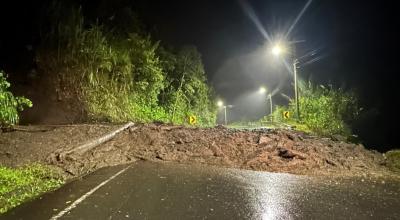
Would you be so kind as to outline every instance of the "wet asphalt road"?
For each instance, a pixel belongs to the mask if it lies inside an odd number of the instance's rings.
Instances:
[[[69,183],[55,192],[46,194],[39,199],[25,204],[3,215],[0,219],[151,219],[400,219],[400,182],[385,180],[365,180],[360,178],[343,180],[323,179],[292,175],[206,167],[206,166],[181,165],[169,163],[160,163],[140,162],[129,166],[121,166],[102,169],[80,180]]]

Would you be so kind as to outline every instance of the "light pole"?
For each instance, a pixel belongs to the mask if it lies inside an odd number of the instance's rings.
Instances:
[[[270,104],[270,108],[271,122],[273,122],[273,109],[272,96],[270,92],[269,96]]]
[[[222,106],[224,107],[224,124],[227,125],[227,110],[226,106]]]
[[[272,94],[270,93],[269,92],[268,97],[270,101],[270,110],[271,122],[273,121],[272,112],[273,114],[273,109]],[[263,94],[267,92],[267,89],[265,87],[261,87],[259,91],[259,92]]]
[[[295,100],[296,108],[297,118],[300,122],[300,108],[299,104],[298,89],[297,72],[297,68],[298,60],[295,58],[293,61],[293,67],[294,79],[295,95]]]
[[[227,117],[227,108],[231,108],[234,106],[232,105],[223,105],[225,104],[221,101],[218,101],[217,105],[219,106],[217,107],[222,107],[224,110],[224,123],[226,126],[228,122]]]

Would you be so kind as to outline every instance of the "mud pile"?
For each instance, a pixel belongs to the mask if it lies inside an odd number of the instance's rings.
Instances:
[[[47,157],[46,161],[61,168],[72,176],[80,175],[102,167],[140,160],[161,161],[170,161],[182,163],[199,163],[218,166],[262,171],[281,172],[311,175],[328,175],[332,174],[347,175],[378,175],[388,172],[384,165],[384,156],[378,152],[366,150],[363,146],[308,135],[303,133],[285,130],[255,130],[251,131],[227,129],[222,127],[203,129],[161,125],[139,125],[124,131],[111,140],[82,155],[71,154],[64,158],[60,158],[54,153]],[[58,150],[58,154],[63,151]]]
[[[96,125],[84,124],[78,125],[51,125],[29,126],[18,126],[15,131],[2,132],[0,129],[0,165],[15,167],[37,162],[44,162],[52,152],[65,149],[70,146],[77,146],[89,139],[94,139],[119,127],[119,125],[106,125],[98,124]]]
[[[375,151],[366,150],[363,146],[314,136],[299,132],[286,130],[238,130],[221,127],[209,128],[189,128],[185,127],[153,124],[147,125],[136,125],[116,135],[113,139],[94,148],[82,154],[69,154],[64,157],[59,156],[90,140],[95,139],[120,127],[121,125],[98,125],[40,126],[28,126],[16,131],[0,133],[0,165],[11,166],[18,166],[35,162],[47,163],[57,167],[69,177],[79,176],[102,167],[132,162],[137,160],[168,161],[183,163],[198,163],[226,167],[263,171],[282,172],[311,175],[328,175],[332,174],[347,175],[378,175],[390,172],[384,167],[385,160],[383,155]]]

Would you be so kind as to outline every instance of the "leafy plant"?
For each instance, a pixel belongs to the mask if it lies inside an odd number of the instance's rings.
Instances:
[[[29,99],[22,97],[16,97],[9,91],[8,90],[10,86],[10,84],[7,80],[5,75],[4,72],[0,71],[0,127],[8,127],[17,124],[19,121],[19,117],[18,113],[19,111],[23,111],[25,107],[32,107],[32,103]]]
[[[35,197],[45,192],[56,188],[62,185],[63,181],[58,177],[52,169],[46,166],[38,164],[33,164],[28,166],[16,169],[0,166],[0,213],[4,213],[9,209],[14,207],[20,204],[25,201]]]
[[[349,137],[351,134],[350,124],[356,119],[359,113],[359,110],[356,97],[354,93],[350,91],[345,91],[342,89],[336,89],[331,86],[326,87],[322,85],[315,86],[310,82],[306,83],[301,81],[299,88],[300,92],[299,104],[300,104],[301,121],[296,121],[295,119],[296,107],[293,99],[290,100],[289,107],[277,107],[274,113],[274,119],[287,122],[295,126],[304,130],[310,130],[315,133],[323,135],[330,135],[339,134]],[[291,119],[287,120],[283,119],[283,111],[288,111],[292,113]]]

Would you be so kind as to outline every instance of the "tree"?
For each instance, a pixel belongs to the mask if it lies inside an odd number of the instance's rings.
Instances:
[[[216,109],[212,103],[212,91],[207,85],[205,73],[200,54],[194,46],[185,46],[175,56],[171,53],[165,51],[161,51],[164,57],[167,73],[166,79],[167,85],[161,96],[163,100],[167,100],[168,105],[166,107],[170,113],[171,121],[174,122],[183,123],[187,116],[192,114],[198,116],[199,123],[209,125],[215,123],[215,119]]]
[[[10,86],[10,84],[7,80],[5,75],[4,72],[0,71],[0,127],[9,127],[14,125],[18,123],[19,121],[19,117],[18,113],[19,111],[23,111],[25,107],[32,107],[32,102],[28,99],[24,97],[16,97],[9,91],[8,90]]]

